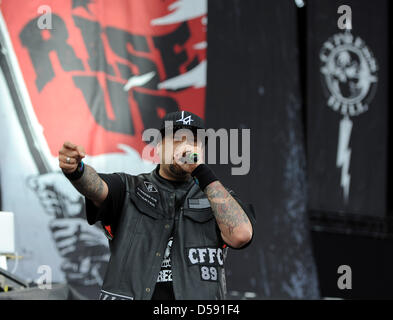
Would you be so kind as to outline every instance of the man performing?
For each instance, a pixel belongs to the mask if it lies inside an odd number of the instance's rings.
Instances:
[[[152,172],[133,176],[125,173],[99,174],[90,166],[81,162],[85,155],[84,148],[66,141],[59,152],[59,166],[73,185],[86,198],[86,212],[88,224],[93,224],[100,221],[108,237],[111,256],[99,299],[171,300],[198,299],[210,300],[225,299],[226,289],[224,264],[228,247],[238,249],[246,247],[252,241],[255,219],[251,207],[244,205],[233,192],[226,189],[206,164],[202,163],[204,142],[196,136],[196,129],[204,129],[203,119],[189,112],[184,111],[169,113],[164,117],[161,128],[162,139],[156,146],[161,161]],[[192,130],[194,138],[184,137],[179,141],[173,135],[165,135],[165,127],[169,123],[173,128],[173,133],[180,129]],[[197,156],[191,161],[185,161],[192,156]]]

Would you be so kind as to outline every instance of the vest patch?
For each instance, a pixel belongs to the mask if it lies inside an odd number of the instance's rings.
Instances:
[[[188,198],[188,205],[190,209],[202,209],[211,207],[210,203],[208,199],[209,198],[204,198],[194,199],[190,198],[189,200]]]
[[[127,296],[113,293],[103,290],[101,290],[99,298],[99,300],[134,300],[134,298],[130,296]]]
[[[152,183],[148,181],[144,181],[144,184],[147,190],[147,191],[152,192],[158,192],[157,188]]]
[[[186,248],[186,254],[188,265],[194,265],[217,266],[224,266],[224,258],[223,249],[215,247],[201,247],[197,248],[193,247],[191,248]]]
[[[138,197],[149,205],[154,208],[156,208],[158,201],[159,200],[144,191],[138,186],[136,188],[136,192],[135,192]]]
[[[202,281],[209,281],[218,282],[218,271],[217,267],[213,266],[200,266],[200,276]]]
[[[200,272],[200,277],[202,281],[209,281],[218,282],[218,273],[219,271],[218,267],[222,267],[224,264],[224,256],[222,248],[212,247],[193,247],[191,248],[186,248],[186,252],[187,260],[189,266],[197,265]]]

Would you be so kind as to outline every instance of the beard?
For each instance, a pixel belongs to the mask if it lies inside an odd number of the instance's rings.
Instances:
[[[169,164],[167,167],[167,173],[175,179],[180,181],[184,181],[188,179],[188,173],[182,169],[179,165],[174,163],[175,164]]]
[[[179,165],[175,164],[170,164],[169,167],[169,171],[175,176],[179,177],[183,177],[187,175],[187,172],[182,169]]]

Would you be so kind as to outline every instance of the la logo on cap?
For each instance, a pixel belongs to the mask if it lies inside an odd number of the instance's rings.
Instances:
[[[191,117],[191,115],[190,115],[185,118],[184,117],[184,111],[182,111],[182,118],[175,121],[177,122],[181,122],[185,125],[190,125],[192,121],[194,121]]]

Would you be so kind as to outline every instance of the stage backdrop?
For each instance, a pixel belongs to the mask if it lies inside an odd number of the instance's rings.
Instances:
[[[207,4],[207,0],[118,0],[114,1],[94,0],[4,0],[1,5],[0,26],[0,142],[1,146],[0,157],[2,210],[14,212],[16,217],[16,255],[23,257],[9,263],[10,271],[26,279],[38,280],[40,265],[51,266],[53,281],[67,281],[91,297],[97,298],[97,287],[101,285],[109,253],[106,239],[99,227],[90,227],[85,220],[83,199],[63,176],[58,166],[58,151],[66,140],[83,145],[87,152],[86,162],[100,172],[124,171],[133,174],[151,171],[155,165],[140,158],[144,145],[140,137],[144,129],[158,126],[161,118],[168,112],[185,109],[204,117],[205,111]]]
[[[307,85],[308,92],[307,97],[308,112],[307,121],[308,170],[309,186],[309,206],[311,210],[326,212],[338,212],[379,217],[384,217],[386,213],[387,169],[388,77],[388,1],[349,0],[344,3],[352,9],[352,30],[339,29],[337,22],[341,15],[337,13],[337,8],[344,2],[329,0],[308,1],[307,10],[308,36],[307,67],[308,80]]]

